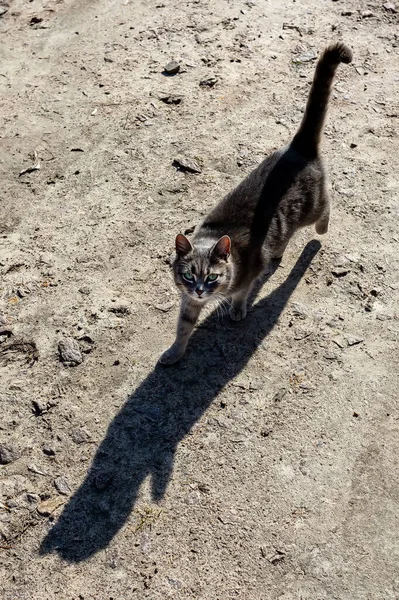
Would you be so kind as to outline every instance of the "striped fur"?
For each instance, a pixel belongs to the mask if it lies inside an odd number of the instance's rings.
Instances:
[[[176,254],[173,264],[174,279],[182,298],[175,343],[160,357],[161,364],[172,364],[178,361],[185,352],[189,338],[204,304],[210,300],[227,297],[231,298],[230,316],[234,320],[245,319],[247,299],[254,283],[272,258],[280,258],[293,234],[301,227],[314,224],[319,235],[328,230],[330,203],[325,181],[325,171],[319,155],[319,146],[334,74],[340,62],[349,63],[352,59],[352,51],[340,42],[328,47],[322,54],[318,62],[302,122],[290,145],[268,157],[211,211],[194,233],[191,242],[180,233],[176,239]]]

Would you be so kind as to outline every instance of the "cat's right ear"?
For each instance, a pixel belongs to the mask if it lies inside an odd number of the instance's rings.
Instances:
[[[193,250],[193,248],[190,242],[187,237],[182,234],[178,234],[175,242],[176,252],[179,257],[182,257],[186,255]]]

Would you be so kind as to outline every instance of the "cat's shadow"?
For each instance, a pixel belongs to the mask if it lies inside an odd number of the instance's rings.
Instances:
[[[106,547],[126,522],[135,504],[140,486],[147,477],[151,477],[153,501],[159,501],[164,495],[173,470],[174,457],[178,444],[190,431],[225,385],[241,372],[258,346],[262,343],[275,326],[285,306],[320,247],[320,242],[313,240],[307,244],[286,280],[268,296],[253,306],[244,322],[224,327],[213,312],[193,334],[187,354],[176,366],[166,368],[158,365],[129,397],[121,410],[111,423],[104,439],[98,449],[84,481],[68,502],[59,518],[41,544],[40,553],[44,554],[55,551],[68,562],[81,562]]]

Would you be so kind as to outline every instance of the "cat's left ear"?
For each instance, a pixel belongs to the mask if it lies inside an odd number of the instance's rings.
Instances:
[[[229,236],[226,235],[221,237],[212,249],[211,254],[227,261],[230,255],[231,247],[231,241]]]
[[[178,234],[176,238],[175,244],[176,252],[178,256],[182,257],[186,255],[193,250],[193,248],[190,242],[187,237],[182,234]]]

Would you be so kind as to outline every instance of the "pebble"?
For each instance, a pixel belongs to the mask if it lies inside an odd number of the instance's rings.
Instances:
[[[350,271],[348,268],[340,267],[336,267],[332,269],[331,268],[331,272],[334,277],[338,278],[346,276]]]
[[[58,507],[64,503],[63,499],[59,497],[54,497],[56,498],[51,498],[40,503],[37,508],[37,511],[40,515],[45,516],[50,516]]]
[[[199,85],[203,87],[212,87],[217,83],[218,79],[214,77],[211,77],[200,81]]]
[[[55,450],[52,448],[48,446],[43,446],[42,450],[45,455],[50,456],[54,456],[55,454]]]
[[[9,9],[5,6],[0,6],[0,17],[4,15],[8,10]]]
[[[395,6],[392,2],[387,2],[382,5],[385,10],[389,12],[396,13],[397,11],[396,7]]]
[[[177,157],[179,158],[175,158],[173,162],[173,166],[177,167],[182,170],[198,174],[202,172],[202,171],[198,163],[191,159],[186,158],[182,157]]]
[[[164,72],[170,75],[172,75],[177,74],[180,70],[180,64],[176,61],[170,61],[164,68]]]
[[[171,104],[176,105],[181,103],[183,99],[182,96],[176,95],[161,95],[158,99],[167,104]]]
[[[169,302],[166,302],[168,303],[154,305],[154,308],[162,312],[167,312],[171,310],[175,305],[176,303],[173,301]]]
[[[54,485],[58,492],[63,495],[69,495],[71,491],[71,490],[67,481],[64,477],[59,477],[54,480]]]
[[[72,440],[77,444],[81,444],[89,442],[91,440],[91,436],[89,432],[83,428],[79,428],[72,431],[71,436]]]
[[[67,366],[76,366],[82,363],[83,359],[79,346],[78,342],[73,338],[65,338],[58,343],[58,349],[61,361]]]
[[[292,62],[297,64],[309,62],[316,59],[317,57],[317,52],[315,48],[314,48],[298,56],[293,58]]]
[[[13,462],[18,458],[18,454],[15,449],[11,446],[3,444],[0,444],[0,464],[4,465]]]
[[[351,346],[359,344],[363,342],[364,342],[364,338],[355,335],[349,334],[347,336],[346,334],[346,339],[348,346]]]

